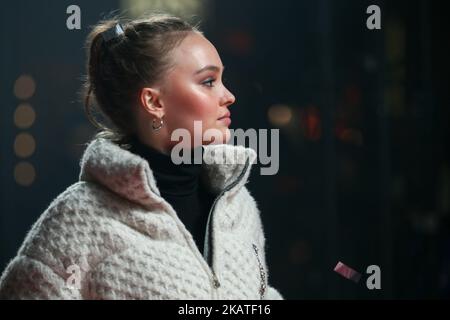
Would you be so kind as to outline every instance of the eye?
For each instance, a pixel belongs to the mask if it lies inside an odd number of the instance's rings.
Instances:
[[[215,87],[212,85],[215,81],[215,79],[209,79],[205,81],[201,84],[207,85],[205,86],[209,87]]]

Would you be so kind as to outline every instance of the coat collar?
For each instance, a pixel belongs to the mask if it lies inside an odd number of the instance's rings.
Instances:
[[[79,177],[80,181],[91,181],[101,185],[129,200],[145,206],[151,206],[163,201],[151,168],[151,163],[105,138],[98,138],[89,143],[80,161],[81,171]],[[214,193],[225,191],[231,194],[235,192],[247,182],[252,166],[257,156],[253,149],[225,144],[204,146],[202,176],[210,190]]]

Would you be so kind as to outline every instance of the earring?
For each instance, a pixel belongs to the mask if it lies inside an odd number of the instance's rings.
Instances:
[[[156,119],[155,117],[152,121],[152,129],[155,131],[157,131],[162,128],[164,123],[162,118],[158,118],[160,122],[161,123],[157,126],[155,125],[156,123]]]

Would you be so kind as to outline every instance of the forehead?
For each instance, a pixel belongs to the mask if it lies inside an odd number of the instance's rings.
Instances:
[[[203,36],[196,33],[190,33],[172,52],[172,57],[175,64],[175,69],[177,69],[193,73],[205,66],[210,65],[215,65],[221,68],[222,64],[219,54],[213,44]]]

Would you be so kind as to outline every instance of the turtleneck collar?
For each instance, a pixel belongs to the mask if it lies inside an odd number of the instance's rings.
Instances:
[[[156,180],[148,161],[111,141],[103,138],[96,138],[89,142],[80,161],[80,171],[79,178],[80,182],[94,182],[127,199],[149,208],[153,208],[164,200],[156,184]],[[203,168],[202,176],[209,191],[217,194],[223,190],[227,189],[226,196],[231,196],[247,183],[251,170],[251,166],[257,159],[256,153],[253,149],[225,144],[211,145],[203,145]]]
[[[157,185],[162,195],[168,195],[185,196],[190,195],[197,191],[199,183],[199,180],[203,165],[194,163],[194,157],[195,151],[191,152],[192,158],[191,164],[187,164],[183,163],[179,164],[174,164],[170,156],[161,152],[150,146],[142,143],[137,137],[133,137],[129,143],[131,147],[129,151],[145,159],[148,163],[155,177]],[[202,146],[198,146],[201,150],[203,156],[204,150]]]

